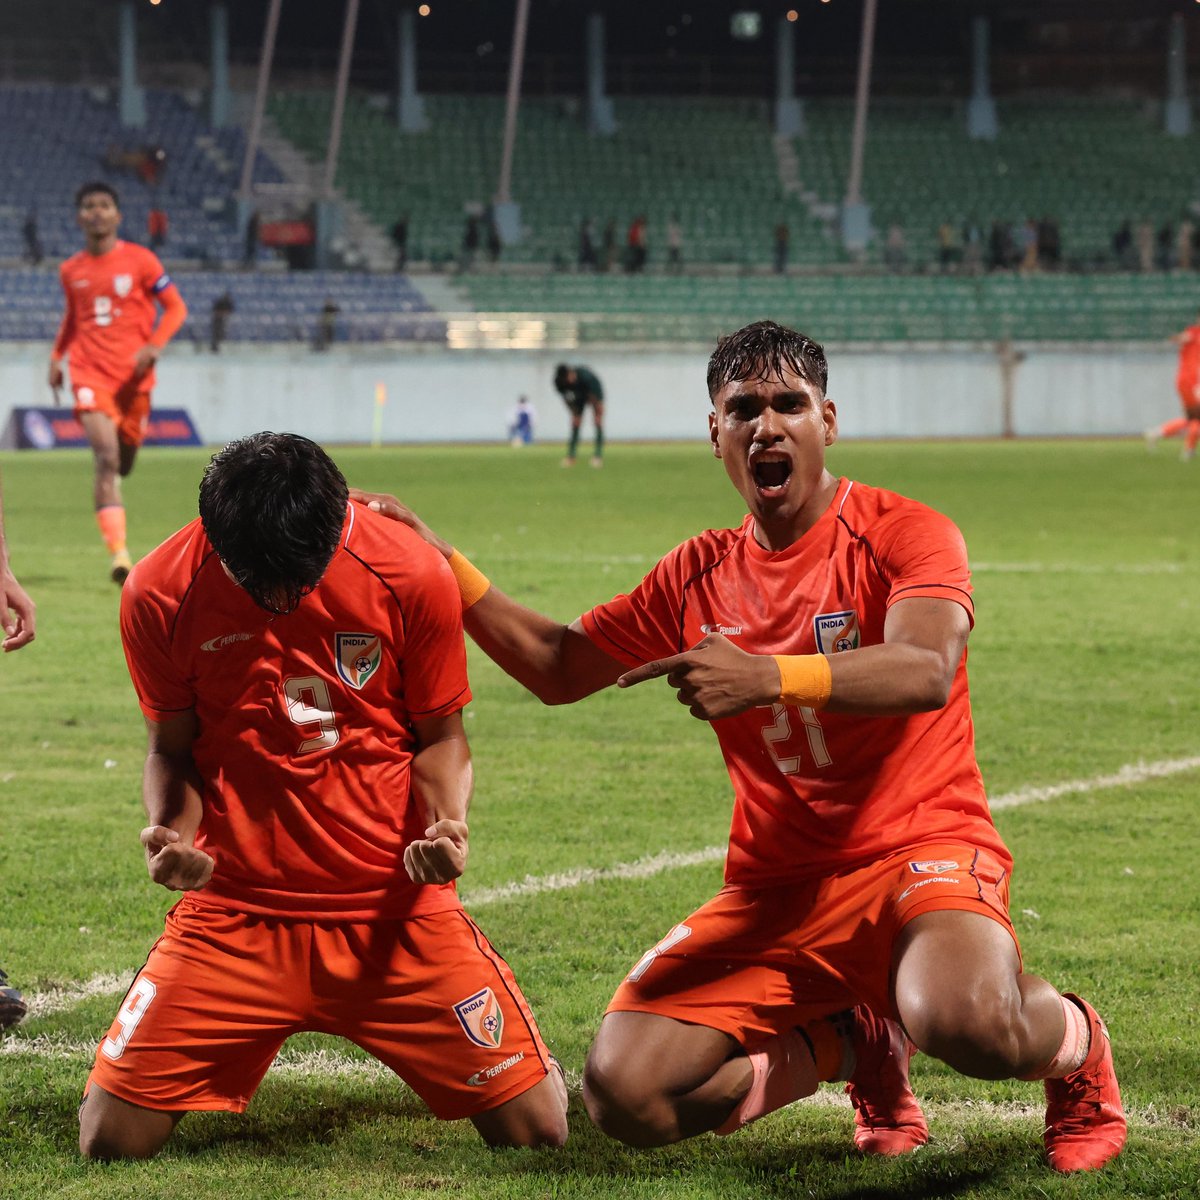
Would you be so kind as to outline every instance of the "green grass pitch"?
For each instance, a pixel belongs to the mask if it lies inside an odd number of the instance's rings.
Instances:
[[[905,1161],[863,1161],[850,1151],[850,1115],[833,1087],[728,1139],[705,1137],[663,1151],[629,1152],[592,1129],[578,1097],[578,1069],[613,987],[641,953],[719,885],[718,861],[502,897],[504,884],[719,847],[727,830],[730,791],[711,732],[687,714],[662,682],[545,710],[471,647],[474,701],[467,713],[477,771],[470,864],[461,891],[516,972],[573,1082],[570,1143],[563,1152],[487,1152],[467,1123],[438,1124],[406,1089],[343,1041],[313,1037],[291,1041],[245,1116],[191,1115],[154,1163],[88,1167],[77,1159],[75,1110],[92,1051],[157,932],[171,897],[148,882],[138,841],[143,730],[117,640],[117,596],[90,513],[90,464],[82,453],[0,454],[9,539],[16,573],[39,604],[35,644],[0,661],[0,964],[39,1008],[0,1043],[0,1198],[160,1196],[233,1199],[403,1197],[791,1198],[1200,1196],[1200,1062],[1197,789],[1200,756],[1198,467],[1127,441],[841,444],[830,453],[832,470],[912,495],[949,513],[965,531],[978,601],[969,659],[980,757],[991,795],[1024,801],[1042,787],[1052,798],[1000,809],[996,818],[1017,859],[1012,908],[1029,968],[1092,999],[1109,1022],[1132,1129],[1126,1154],[1101,1174],[1062,1180],[1042,1164],[1040,1086],[968,1080],[919,1055],[912,1079],[929,1112],[933,1143]],[[557,446],[333,449],[350,482],[399,493],[511,594],[563,620],[633,584],[659,555],[699,528],[737,523],[743,508],[700,441],[682,446],[613,445],[603,471],[559,470]],[[191,517],[206,451],[147,451],[126,486],[132,550],[143,553]]]

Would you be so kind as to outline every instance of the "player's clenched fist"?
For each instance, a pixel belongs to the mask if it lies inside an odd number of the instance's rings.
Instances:
[[[773,703],[779,697],[780,687],[779,669],[772,656],[747,654],[721,634],[709,634],[689,650],[681,654],[649,662],[626,673],[617,680],[619,686],[628,687],[647,680],[665,676],[669,685],[677,690],[679,700],[699,719],[713,720],[736,715],[750,708]]]
[[[216,862],[210,855],[181,841],[178,832],[160,825],[152,825],[141,830],[140,839],[146,851],[148,871],[152,880],[170,890],[186,891],[202,889],[210,881]]]
[[[463,875],[468,854],[468,828],[465,822],[443,818],[425,830],[425,838],[408,843],[404,851],[404,865],[411,879],[417,883],[446,883]]]

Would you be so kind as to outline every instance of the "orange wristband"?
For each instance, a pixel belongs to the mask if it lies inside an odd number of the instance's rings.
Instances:
[[[794,656],[786,655],[774,655],[775,660],[779,668],[781,681],[780,700],[786,704],[815,709],[823,709],[830,699],[832,688],[831,668],[827,656],[820,654]]]
[[[464,612],[477,602],[491,588],[491,582],[464,556],[454,549],[447,561],[458,584],[462,605]]]

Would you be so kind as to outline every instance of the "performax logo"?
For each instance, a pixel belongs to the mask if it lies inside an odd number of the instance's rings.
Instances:
[[[719,634],[725,636],[731,636],[740,635],[743,631],[743,627],[739,625],[729,626],[721,624],[701,624],[701,632],[704,634]]]
[[[517,1052],[500,1063],[472,1075],[465,1081],[469,1086],[476,1087],[483,1086],[503,1072],[523,1061],[525,1057],[524,1052]]]
[[[201,644],[201,649],[210,653],[229,645],[251,640],[252,635],[248,633],[231,633],[210,639]]]

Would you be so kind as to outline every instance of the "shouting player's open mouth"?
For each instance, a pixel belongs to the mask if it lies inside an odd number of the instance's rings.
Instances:
[[[792,472],[792,465],[789,457],[778,452],[766,451],[758,455],[751,455],[750,466],[756,489],[761,497],[767,499],[778,498],[785,494]]]

